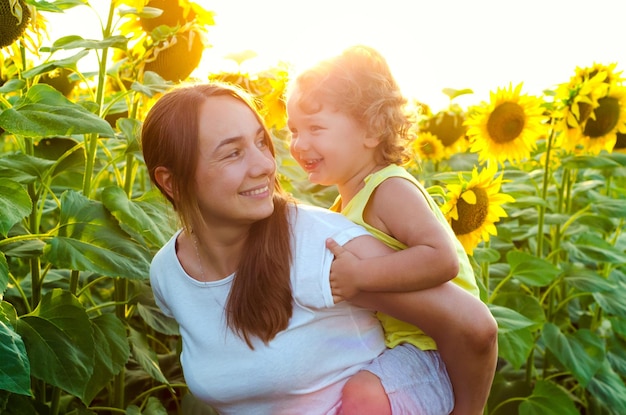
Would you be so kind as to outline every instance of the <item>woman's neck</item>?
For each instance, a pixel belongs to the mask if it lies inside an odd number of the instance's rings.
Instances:
[[[243,253],[249,230],[238,232],[224,232],[224,230],[214,229],[209,229],[205,227],[197,227],[192,233],[188,234],[191,245],[187,247],[192,249],[193,259],[196,263],[196,267],[200,272],[200,278],[204,281],[216,281],[224,278],[234,273],[237,269],[241,260]]]

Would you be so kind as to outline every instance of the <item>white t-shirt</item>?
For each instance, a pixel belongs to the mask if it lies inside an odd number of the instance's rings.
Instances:
[[[253,337],[254,351],[225,325],[224,310],[234,275],[216,282],[199,282],[185,273],[175,253],[176,234],[157,254],[152,261],[150,278],[156,301],[164,313],[178,321],[183,342],[181,361],[187,385],[196,397],[212,406],[222,414],[267,415],[292,414],[305,415],[336,414],[340,407],[341,390],[346,380],[385,349],[382,328],[372,312],[344,302],[333,304],[329,281],[329,271],[333,256],[325,247],[325,238],[332,237],[341,245],[356,237],[367,233],[364,229],[340,215],[321,208],[300,205],[290,208],[290,220],[293,230],[292,246],[293,258],[291,281],[294,300],[293,314],[287,329],[281,332],[267,345]]]

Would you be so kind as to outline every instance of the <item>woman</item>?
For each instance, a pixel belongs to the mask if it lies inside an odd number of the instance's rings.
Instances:
[[[325,240],[331,237],[359,257],[368,257],[386,254],[391,251],[343,216],[325,210],[296,204],[284,195],[275,177],[276,166],[271,138],[251,100],[241,91],[227,85],[210,84],[180,87],[164,95],[149,112],[142,130],[143,153],[151,179],[172,204],[183,226],[153,258],[150,278],[156,300],[163,312],[178,321],[183,342],[181,361],[187,384],[193,394],[223,414],[334,414],[339,413],[341,390],[348,378],[382,352],[385,346],[380,325],[372,312],[344,302],[334,305],[329,282],[329,272],[333,256],[325,247]]]

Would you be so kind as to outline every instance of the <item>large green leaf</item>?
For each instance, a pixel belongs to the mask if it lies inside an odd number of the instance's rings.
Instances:
[[[43,51],[50,52],[80,48],[89,49],[104,49],[112,47],[125,50],[128,40],[123,36],[110,36],[102,40],[97,40],[85,39],[77,35],[71,35],[60,38],[56,40],[51,48],[46,47],[41,49]]]
[[[563,276],[567,284],[582,292],[603,292],[615,290],[617,286],[613,282],[591,270],[579,267],[567,266],[564,271]]]
[[[123,189],[118,186],[110,186],[103,189],[101,196],[102,201],[104,205],[118,220],[121,226],[124,230],[138,239],[146,241],[151,247],[161,247],[170,238],[174,231],[164,218],[163,212],[166,208],[162,198],[155,198],[153,193],[144,195],[142,198],[134,201],[129,199]]]
[[[31,375],[51,385],[58,387],[86,402],[84,397],[87,381],[93,373],[95,347],[91,324],[84,308],[80,303],[71,293],[58,289],[54,289],[43,296],[40,304],[33,312],[18,319],[16,327],[24,342],[31,366]]]
[[[567,168],[573,168],[571,169],[582,168],[612,168],[619,167],[619,163],[609,158],[598,155],[590,156],[584,155],[579,156],[565,157],[562,161],[562,165]]]
[[[616,282],[613,290],[601,292],[594,292],[592,295],[596,301],[605,312],[619,316],[626,319],[626,301],[624,301],[624,294],[626,291],[626,284],[621,282]]]
[[[498,294],[493,301],[493,305],[498,305],[513,310],[527,318],[537,323],[542,324],[546,321],[544,310],[537,298],[517,291],[515,292],[507,292]],[[503,326],[506,321],[502,321]],[[519,321],[515,321],[515,323],[519,323]]]
[[[55,165],[54,161],[31,156],[19,153],[21,154],[13,154],[0,158],[0,177],[12,180],[24,184],[31,183],[44,177],[49,170]]]
[[[587,385],[596,372],[600,369],[606,357],[604,344],[601,338],[588,330],[584,329],[579,330],[572,334],[564,333],[554,324],[548,323],[544,325],[542,337],[547,347],[565,368],[568,369],[583,387]]]
[[[130,347],[128,341],[124,324],[114,314],[104,314],[92,319],[94,332],[95,348],[95,360],[93,376],[89,379],[85,394],[85,402],[91,402],[101,389],[106,386],[115,375],[117,375],[127,362],[130,355]]]
[[[531,320],[519,313],[511,309],[493,304],[489,304],[489,308],[498,324],[498,352],[499,356],[510,362],[513,367],[517,369],[524,363],[530,354],[534,346],[534,338],[533,331],[541,327],[540,323]]]
[[[545,260],[521,251],[509,251],[507,254],[507,260],[511,268],[511,274],[516,278],[527,285],[543,287],[551,283],[559,274],[560,270],[551,263]]]
[[[26,395],[30,395],[30,365],[24,344],[21,338],[10,323],[9,319],[0,308],[0,356],[3,356],[0,360],[0,390],[5,390],[14,393]]]
[[[579,258],[584,261],[592,264],[605,262],[613,264],[617,264],[621,265],[626,263],[626,254],[613,246],[603,238],[594,234],[585,233],[578,237],[573,246],[569,244],[564,245],[572,256],[575,258]]]
[[[94,272],[109,276],[136,279],[143,279],[148,278],[151,255],[146,249],[135,242],[120,227],[115,219],[109,213],[100,202],[88,199],[75,191],[67,191],[62,196],[59,235],[48,241],[45,250],[45,258],[58,267],[63,268]]]
[[[622,340],[619,336],[610,336],[607,340],[607,357],[614,371],[615,371],[622,376],[626,376],[626,341]]]
[[[626,386],[622,378],[614,372],[607,361],[603,361],[600,369],[587,385],[587,390],[601,403],[612,410],[614,414],[622,414],[626,404]]]
[[[156,305],[145,305],[141,303],[137,303],[137,310],[143,319],[150,327],[158,332],[171,336],[180,334],[178,324],[174,319],[164,315]]]
[[[132,349],[132,354],[136,361],[144,370],[147,373],[154,379],[165,384],[169,384],[169,382],[166,378],[161,370],[156,352],[149,346],[146,335],[130,327],[130,337]]]
[[[26,96],[17,101],[14,106],[0,113],[0,126],[11,133],[27,137],[46,137],[50,136],[94,133],[113,138],[114,132],[108,122],[68,99],[55,89],[45,84],[38,84],[28,89]]]
[[[22,76],[26,79],[51,71],[57,68],[71,68],[75,70],[77,69],[77,62],[81,59],[89,54],[89,51],[83,50],[73,56],[64,59],[58,60],[49,61],[35,67],[29,69],[23,72]]]
[[[519,415],[576,415],[579,413],[568,393],[552,382],[540,380],[536,383],[531,396],[522,402],[519,407]]]
[[[0,178],[0,193],[2,196],[0,199],[0,234],[6,238],[8,232],[16,223],[20,221],[30,213],[32,209],[32,202],[27,192],[22,185],[14,181]]]

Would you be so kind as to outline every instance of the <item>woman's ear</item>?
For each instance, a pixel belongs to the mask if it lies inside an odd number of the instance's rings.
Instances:
[[[155,169],[154,174],[155,180],[159,186],[162,191],[166,193],[168,197],[172,200],[174,200],[174,194],[172,182],[172,174],[168,168],[160,166]]]

